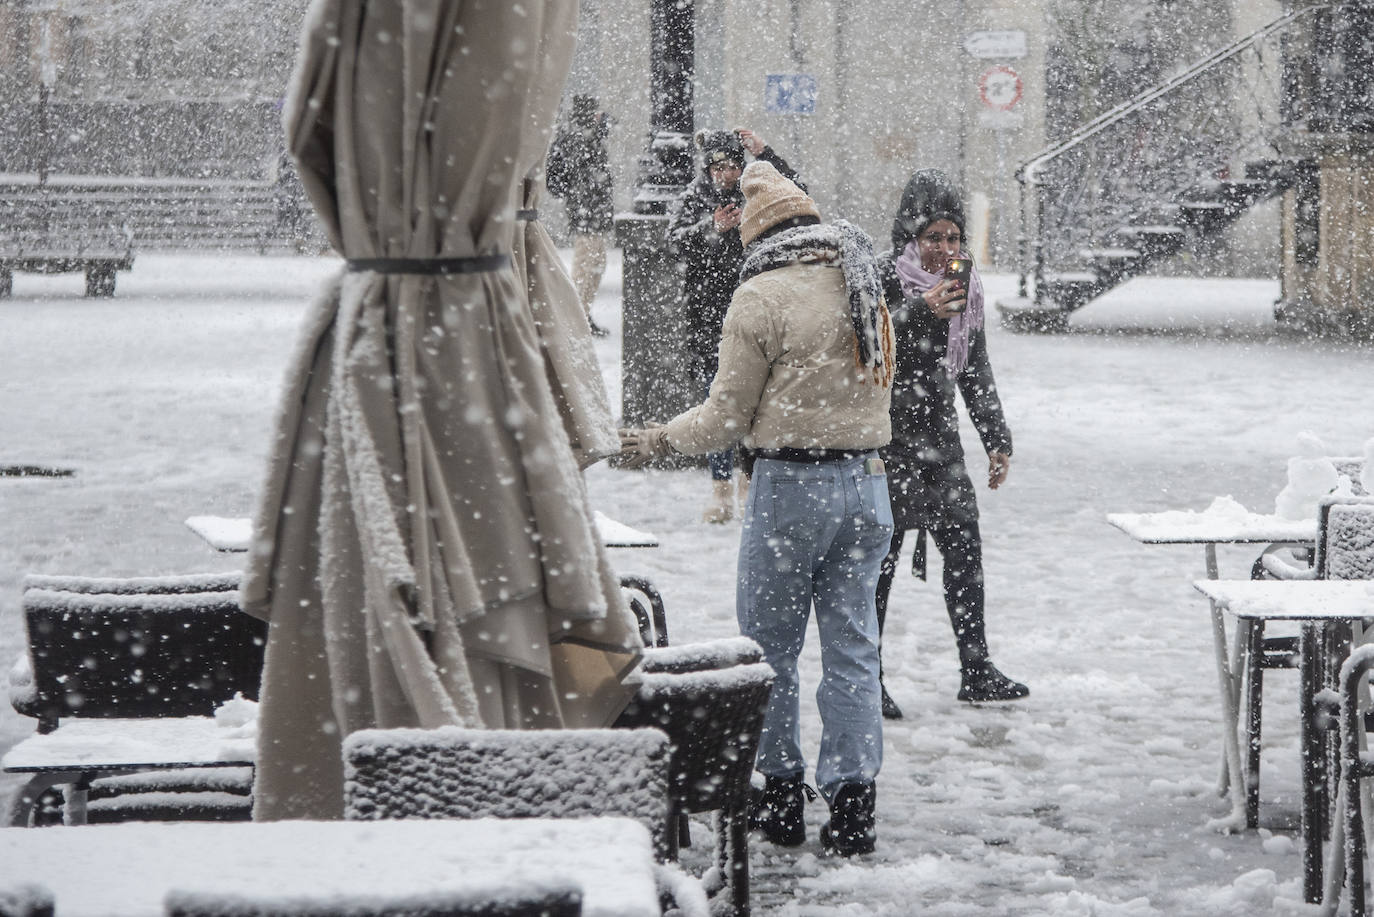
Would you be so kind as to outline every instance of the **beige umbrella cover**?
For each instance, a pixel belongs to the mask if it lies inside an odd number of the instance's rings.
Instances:
[[[289,370],[241,597],[245,609],[270,621],[260,712],[254,818],[338,817],[342,810],[341,737],[359,728],[458,725],[514,728],[606,725],[618,715],[631,691],[624,680],[639,658],[640,640],[600,543],[545,358],[570,336],[540,335],[523,283],[506,257],[514,248],[524,181],[543,156],[572,49],[577,4],[566,0],[394,0],[315,0],[309,11],[285,113],[288,147],[333,244],[357,268],[357,259],[406,259],[341,275],[315,301]],[[437,258],[459,273],[421,273]]]

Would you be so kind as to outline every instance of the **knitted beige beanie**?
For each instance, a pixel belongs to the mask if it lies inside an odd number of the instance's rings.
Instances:
[[[742,174],[740,186],[745,199],[740,228],[741,241],[746,246],[766,230],[787,219],[802,216],[812,216],[819,219],[820,213],[814,201],[793,182],[781,174],[771,163],[761,160],[750,163]]]

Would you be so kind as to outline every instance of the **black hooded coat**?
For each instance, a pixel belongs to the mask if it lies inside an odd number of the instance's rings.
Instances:
[[[961,443],[955,393],[958,389],[987,453],[1012,454],[1012,441],[995,383],[982,327],[971,333],[968,364],[954,376],[943,362],[947,347],[949,321],[937,318],[921,298],[905,298],[895,267],[896,257],[932,222],[947,218],[963,229],[966,221],[959,193],[938,170],[922,170],[914,174],[904,190],[892,230],[893,249],[880,261],[885,293],[891,312],[896,342],[896,367],[891,404],[892,442],[881,450],[886,466],[894,522],[897,531],[958,525],[978,518],[976,499]]]
[[[683,273],[683,295],[685,299],[687,344],[693,356],[693,371],[702,381],[715,375],[723,320],[738,283],[744,252],[738,226],[723,233],[715,232],[714,210],[731,202],[743,208],[744,198],[738,184],[731,190],[719,189],[702,163],[696,181],[686,189],[672,205],[668,237],[678,256]],[[756,159],[769,162],[784,176],[806,189],[786,162],[769,147],[765,147]],[[740,147],[739,158],[743,164],[743,151]]]

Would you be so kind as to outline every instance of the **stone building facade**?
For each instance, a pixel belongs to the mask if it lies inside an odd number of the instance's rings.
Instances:
[[[1219,4],[1202,0],[1158,0],[1130,5],[1091,0],[748,0],[695,0],[696,30],[695,112],[697,126],[753,128],[800,170],[823,212],[856,221],[883,243],[903,183],[915,168],[938,167],[957,177],[968,191],[976,256],[1002,270],[1014,269],[1017,230],[1017,165],[1090,118],[1282,12],[1281,0],[1250,0]],[[646,146],[649,120],[649,0],[583,0],[582,40],[568,91],[597,94],[614,119],[610,142],[619,206],[629,208],[635,180],[635,162]],[[1277,206],[1235,233],[1273,260],[1277,236]],[[814,88],[814,104],[780,112],[775,86],[799,76]]]

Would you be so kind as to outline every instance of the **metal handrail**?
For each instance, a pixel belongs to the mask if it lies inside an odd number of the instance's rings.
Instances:
[[[1045,234],[1048,228],[1045,196],[1056,187],[1047,177],[1050,167],[1078,156],[1090,156],[1094,147],[1111,138],[1112,132],[1126,126],[1132,119],[1145,116],[1148,111],[1184,98],[1188,92],[1206,84],[1205,80],[1231,66],[1240,65],[1242,54],[1263,53],[1263,45],[1305,18],[1360,5],[1352,2],[1312,3],[1285,13],[1245,36],[1208,55],[1170,78],[1141,92],[1092,119],[1064,138],[1047,147],[1021,163],[1014,172],[1019,186],[1019,203],[1017,267],[1019,296],[1024,299],[1028,296],[1028,274],[1035,279],[1034,297],[1037,305],[1041,304],[1046,267]]]
[[[1076,147],[1097,133],[1212,69],[1219,64],[1238,55],[1259,41],[1303,16],[1325,10],[1351,6],[1347,3],[1327,3],[1312,5],[1284,14],[1254,32],[1205,58],[1167,81],[1149,89],[1103,113],[1063,140],[1047,148],[1019,166],[1014,174],[1018,182],[1036,184],[1034,172],[1048,162]]]

